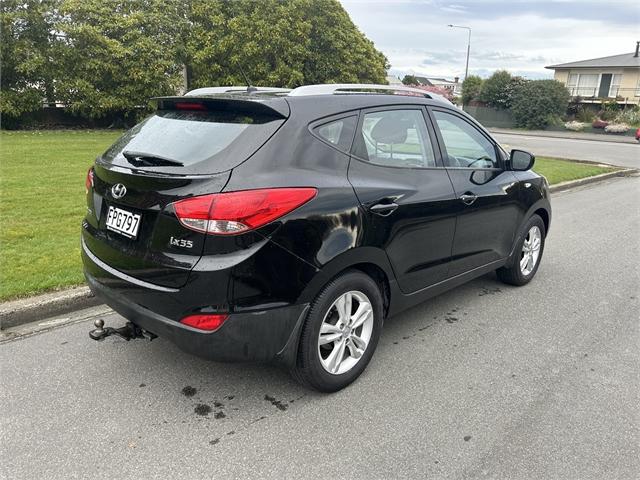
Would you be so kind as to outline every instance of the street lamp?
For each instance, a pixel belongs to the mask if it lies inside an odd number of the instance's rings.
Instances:
[[[469,60],[470,51],[471,29],[470,27],[450,24],[447,26],[451,28],[456,28],[467,29],[468,31],[468,40],[467,55],[466,59],[465,76],[465,81],[469,73],[468,72]]]

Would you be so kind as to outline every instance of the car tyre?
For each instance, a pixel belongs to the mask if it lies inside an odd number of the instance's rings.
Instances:
[[[301,332],[296,363],[291,373],[296,380],[306,386],[322,392],[335,392],[347,386],[359,377],[365,369],[374,353],[382,330],[384,313],[382,296],[379,286],[371,277],[359,271],[351,270],[337,277],[327,284],[312,303]]]
[[[514,255],[511,261],[511,264],[500,268],[496,271],[498,278],[504,283],[517,286],[521,286],[530,282],[536,274],[542,258],[545,242],[546,232],[545,225],[541,217],[535,213],[527,222],[522,229],[517,242]]]

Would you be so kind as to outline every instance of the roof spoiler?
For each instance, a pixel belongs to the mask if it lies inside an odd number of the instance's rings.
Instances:
[[[247,96],[241,97],[237,95],[222,95],[201,95],[179,96],[158,97],[151,99],[157,101],[158,110],[178,110],[201,111],[211,110],[220,111],[228,111],[252,114],[265,115],[285,119],[289,117],[290,111],[288,104],[284,99],[275,97],[271,98],[261,97],[251,97]]]

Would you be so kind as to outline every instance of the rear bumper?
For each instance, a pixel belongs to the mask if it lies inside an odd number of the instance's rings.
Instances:
[[[277,361],[287,364],[294,362],[297,345],[298,334],[309,306],[305,304],[244,313],[232,314],[222,326],[214,332],[208,332],[192,328],[158,314],[126,298],[117,290],[103,284],[85,269],[85,277],[92,292],[118,313],[141,328],[153,333],[174,343],[183,351],[207,359],[226,362],[236,362],[245,361],[264,362]]]

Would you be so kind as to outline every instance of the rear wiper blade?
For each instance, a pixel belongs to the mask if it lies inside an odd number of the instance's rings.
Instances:
[[[156,155],[139,152],[129,151],[123,151],[122,154],[131,164],[138,167],[147,166],[183,166],[183,163],[172,159]]]

